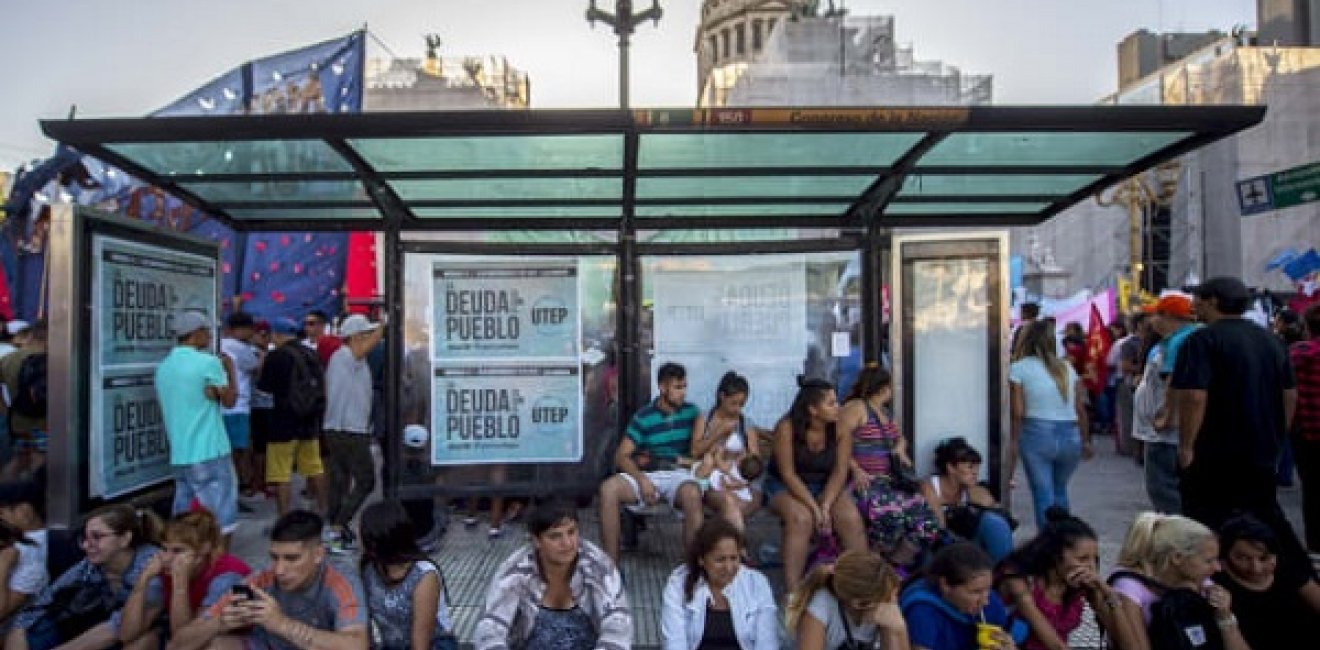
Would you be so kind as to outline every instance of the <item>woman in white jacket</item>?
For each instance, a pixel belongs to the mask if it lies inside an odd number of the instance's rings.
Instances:
[[[768,581],[764,575],[740,564],[744,541],[738,529],[722,518],[707,519],[688,548],[686,562],[671,574],[663,594],[662,630],[664,650],[779,650],[781,638],[777,606]]]

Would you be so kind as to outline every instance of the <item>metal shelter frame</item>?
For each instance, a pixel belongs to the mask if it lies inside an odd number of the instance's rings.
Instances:
[[[641,403],[634,379],[639,371],[640,258],[644,254],[728,254],[836,250],[861,250],[865,353],[874,358],[880,341],[879,288],[892,229],[1024,226],[1042,222],[1120,180],[1256,124],[1264,117],[1265,107],[1224,106],[1204,107],[1043,107],[980,106],[949,108],[808,108],[501,111],[50,120],[40,124],[47,135],[167,190],[239,231],[382,231],[385,239],[385,302],[391,330],[386,378],[387,428],[400,431],[404,256],[408,251],[539,254],[610,254],[618,256],[620,309],[616,321],[621,369],[620,408],[630,411]],[[648,244],[637,240],[641,229],[819,228],[840,230],[840,238],[713,244]],[[593,244],[418,243],[404,236],[417,231],[615,231],[618,241]],[[402,489],[396,470],[384,482],[394,494],[433,493],[434,485]],[[277,184],[289,190],[277,196],[242,196],[246,188]],[[397,467],[402,445],[396,432],[387,448],[387,465]],[[405,147],[413,159],[401,161],[393,152]],[[505,161],[490,152],[518,150]]]

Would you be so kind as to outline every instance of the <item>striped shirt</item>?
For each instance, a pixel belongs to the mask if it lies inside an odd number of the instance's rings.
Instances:
[[[1310,441],[1320,441],[1320,340],[1316,339],[1294,343],[1290,348],[1290,356],[1297,382],[1298,398],[1294,421],[1301,438]]]
[[[626,435],[636,445],[637,449],[649,452],[656,460],[671,461],[682,455],[687,455],[690,451],[693,428],[700,410],[692,403],[685,403],[675,411],[668,413],[658,408],[659,399],[643,407],[634,415],[627,428]]]

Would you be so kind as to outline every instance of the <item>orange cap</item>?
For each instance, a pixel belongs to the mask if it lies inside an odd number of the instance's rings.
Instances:
[[[1188,296],[1177,294],[1170,294],[1160,297],[1158,302],[1143,309],[1147,314],[1161,314],[1184,319],[1193,319],[1192,301]]]

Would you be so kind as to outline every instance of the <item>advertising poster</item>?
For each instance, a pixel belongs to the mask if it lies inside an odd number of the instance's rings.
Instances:
[[[93,235],[91,275],[92,316],[89,391],[89,489],[92,497],[112,498],[170,478],[168,438],[161,417],[154,384],[155,367],[174,347],[173,320],[183,310],[197,310],[215,318],[218,295],[217,263],[214,258],[101,235]]]
[[[134,364],[154,364],[168,354],[175,342],[172,330],[174,315],[184,310],[195,310],[214,314],[216,302],[216,267],[214,259],[106,237],[97,237],[94,243],[93,305],[99,321],[93,335],[98,360],[102,367],[116,367]]]
[[[580,368],[576,365],[538,366],[437,365],[434,369],[432,404],[432,463],[437,466],[504,463],[576,462],[582,458],[581,416],[582,410]]]
[[[580,337],[577,265],[575,259],[563,262],[437,262],[433,268],[434,286],[433,353],[437,359],[460,359],[480,361],[542,359],[577,360]]]
[[[112,497],[171,477],[169,446],[154,385],[154,369],[132,371],[114,370],[102,373],[101,382],[93,387],[89,423],[100,441],[99,449],[92,457],[92,477],[100,477],[102,495]]]
[[[797,391],[796,378],[801,372],[813,338],[807,323],[806,264],[801,255],[759,257],[755,259],[722,258],[704,259],[710,264],[700,269],[687,264],[658,262],[652,273],[655,344],[653,368],[668,361],[685,365],[688,378],[688,399],[704,411],[714,405],[716,385],[723,374],[732,369],[747,377],[752,389],[744,412],[758,427],[771,428],[786,411]]]

